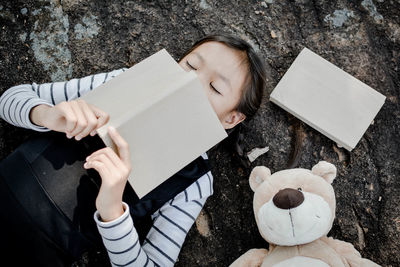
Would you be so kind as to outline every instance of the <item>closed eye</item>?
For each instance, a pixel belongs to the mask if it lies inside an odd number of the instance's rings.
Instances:
[[[210,81],[210,87],[217,93],[221,95],[222,95],[211,83]]]
[[[190,69],[197,70],[197,69],[192,66],[187,60],[186,63],[186,64]]]

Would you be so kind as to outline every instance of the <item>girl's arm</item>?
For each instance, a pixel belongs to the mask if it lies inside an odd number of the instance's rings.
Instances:
[[[170,201],[164,204],[158,211],[153,214],[153,224],[142,246],[140,245],[137,233],[131,218],[128,205],[124,203],[124,212],[122,216],[110,222],[101,222],[98,210],[94,217],[106,248],[111,262],[113,266],[173,266],[176,261],[187,234],[202,208],[207,198],[213,193],[212,186],[212,178],[211,171],[200,178],[194,183]]]
[[[30,118],[30,111],[36,106],[42,104],[52,107],[57,104],[63,101],[69,101],[78,98],[126,70],[126,68],[111,71],[111,72],[92,75],[77,79],[73,79],[69,81],[38,84],[35,83],[18,85],[10,88],[3,93],[0,98],[0,117],[12,125],[42,132],[51,131],[48,128],[34,124]]]
[[[108,133],[117,148],[117,152],[108,147],[97,150],[87,157],[83,168],[93,168],[99,173],[102,180],[96,203],[97,211],[94,216],[106,247],[112,264],[116,266],[135,266],[152,265],[173,266],[178,256],[180,249],[189,230],[202,208],[208,196],[212,194],[212,177],[210,172],[200,178],[185,190],[160,208],[153,216],[153,225],[143,245],[139,244],[138,236],[129,213],[129,207],[122,202],[122,196],[131,168],[129,145],[117,131],[114,127],[108,126]]]

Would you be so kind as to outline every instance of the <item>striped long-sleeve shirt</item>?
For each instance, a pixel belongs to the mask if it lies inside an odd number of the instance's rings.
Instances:
[[[187,188],[165,204],[152,215],[153,224],[143,244],[139,243],[138,235],[129,212],[129,206],[123,202],[125,212],[122,216],[110,222],[102,222],[97,211],[94,216],[98,229],[101,234],[111,262],[112,266],[173,266],[177,258],[183,243],[189,230],[193,224],[208,197],[213,194],[213,175],[208,172]],[[39,84],[24,84],[12,87],[5,91],[0,98],[0,117],[11,124],[16,126],[43,132],[51,130],[45,127],[33,124],[30,120],[29,113],[34,106],[41,104],[53,106],[61,102],[75,99],[92,90],[126,70],[124,68],[105,73],[101,73],[78,79],[73,79],[69,81]],[[206,152],[201,157],[207,158]]]

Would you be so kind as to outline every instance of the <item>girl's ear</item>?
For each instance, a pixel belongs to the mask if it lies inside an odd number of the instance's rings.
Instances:
[[[271,176],[271,172],[270,169],[264,166],[256,166],[252,171],[249,178],[249,183],[251,188],[254,193],[260,184],[261,185],[264,181],[266,179],[270,176]]]
[[[245,120],[246,116],[242,113],[238,111],[232,111],[223,119],[222,124],[225,129],[230,129],[236,126],[236,125],[244,120]]]

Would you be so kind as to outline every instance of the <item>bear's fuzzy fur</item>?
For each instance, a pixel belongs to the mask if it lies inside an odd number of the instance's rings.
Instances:
[[[325,236],[331,229],[335,214],[336,203],[334,190],[331,184],[336,176],[336,167],[332,164],[322,160],[310,170],[299,168],[280,171],[272,174],[268,168],[261,166],[254,168],[249,179],[250,186],[254,193],[253,206],[256,222],[261,235],[270,245],[269,250],[263,249],[252,249],[245,253],[233,263],[230,267],[249,266],[277,267],[288,266],[294,266],[298,267],[307,266],[325,267],[330,266],[336,267],[353,266],[379,266],[372,261],[362,258],[359,253],[351,244]]]

